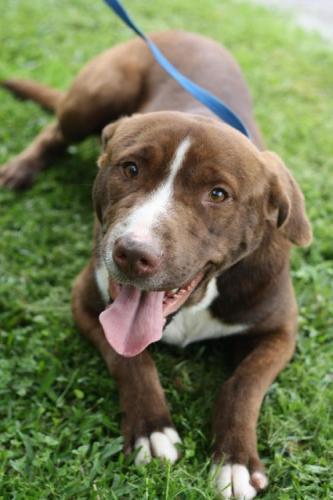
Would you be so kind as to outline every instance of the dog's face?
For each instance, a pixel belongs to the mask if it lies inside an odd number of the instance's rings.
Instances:
[[[117,284],[132,285],[142,290],[167,292],[176,309],[185,301],[194,289],[208,281],[204,278],[225,270],[257,248],[267,231],[281,231],[288,240],[299,245],[307,244],[311,237],[310,227],[305,215],[302,195],[290,174],[275,155],[260,152],[243,136],[221,122],[174,112],[160,112],[123,119],[106,127],[103,133],[103,152],[99,161],[100,168],[94,187],[94,204],[102,229],[99,241],[100,251],[112,281]]]

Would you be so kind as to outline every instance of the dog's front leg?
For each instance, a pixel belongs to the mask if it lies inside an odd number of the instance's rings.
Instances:
[[[214,439],[215,441],[213,459],[215,464],[213,468],[213,479],[220,494],[225,498],[252,499],[258,492],[266,487],[268,482],[263,466],[259,458],[257,450],[256,425],[261,404],[266,391],[272,382],[291,357],[294,351],[295,342],[294,327],[287,327],[273,333],[262,334],[255,346],[240,363],[232,375],[223,385],[216,407],[213,424]]]
[[[180,441],[179,435],[174,428],[154,362],[149,353],[145,352],[133,359],[118,358],[114,364],[114,374],[117,379],[123,413],[122,429],[125,440],[125,452],[140,448],[135,460],[137,464],[149,462],[152,457],[164,458],[172,462],[176,461],[179,456],[176,446]]]
[[[175,462],[179,456],[176,445],[180,442],[179,436],[173,426],[170,414],[159,379],[155,364],[149,354],[145,352],[134,358],[125,358],[117,355],[104,339],[104,334],[101,330],[94,333],[94,342],[99,349],[110,371],[117,381],[123,415],[122,420],[122,430],[124,438],[124,449],[126,453],[139,449],[135,459],[136,464],[148,463],[153,456]]]
[[[173,425],[163,390],[161,386],[155,364],[147,351],[133,358],[126,358],[118,355],[107,342],[98,319],[98,314],[91,307],[92,297],[96,296],[96,287],[94,282],[91,278],[91,269],[88,265],[83,271],[76,281],[73,291],[72,304],[74,318],[81,331],[99,350],[110,372],[116,379],[119,391],[122,411],[123,412],[122,427],[124,438],[124,449],[127,453],[137,449],[138,451],[135,460],[135,464],[148,463],[153,456],[175,462],[179,455],[176,445],[181,442],[179,436]]]

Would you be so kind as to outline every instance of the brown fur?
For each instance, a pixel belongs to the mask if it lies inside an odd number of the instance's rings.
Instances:
[[[30,80],[10,80],[5,80],[0,83],[3,87],[9,90],[18,97],[24,99],[36,100],[39,104],[47,110],[55,111],[62,97],[63,97],[63,93],[60,91]]]
[[[39,170],[46,167],[54,155],[64,151],[68,144],[100,131],[108,123],[135,112],[140,114],[118,120],[105,128],[102,136],[103,148],[93,194],[96,213],[94,256],[75,282],[72,301],[74,317],[80,329],[98,348],[110,371],[117,379],[123,412],[123,428],[126,450],[131,449],[136,438],[173,424],[153,361],[147,351],[133,359],[120,358],[108,345],[98,320],[98,315],[104,308],[94,277],[95,265],[105,250],[106,236],[120,220],[162,180],[177,145],[188,135],[194,140],[175,183],[174,193],[175,213],[162,227],[161,237],[165,243],[162,267],[169,270],[159,281],[159,289],[168,289],[182,284],[203,268],[206,274],[200,286],[192,293],[185,307],[200,301],[210,278],[216,275],[220,295],[211,306],[212,315],[228,323],[246,323],[251,325],[249,332],[231,341],[244,346],[242,359],[231,376],[222,387],[213,422],[214,460],[225,460],[246,465],[251,473],[263,469],[257,451],[255,428],[261,403],[268,387],[294,353],[297,309],[289,273],[290,244],[305,245],[311,241],[311,229],[306,217],[302,194],[290,173],[276,155],[262,151],[263,143],[253,117],[250,97],[239,68],[227,51],[211,40],[192,34],[174,32],[157,34],[152,37],[168,58],[186,74],[224,100],[243,120],[252,134],[253,144],[218,120],[169,79],[155,62],[142,41],[136,39],[109,50],[97,57],[82,70],[67,93],[61,98],[32,86],[12,83],[8,87],[51,107],[56,106],[57,121],[40,134],[28,148],[0,171],[0,185],[16,188],[30,184]],[[207,203],[207,194],[212,187],[223,185],[231,194],[222,207]],[[120,167],[123,161],[135,161],[140,167],[141,176],[133,183],[122,176]]]

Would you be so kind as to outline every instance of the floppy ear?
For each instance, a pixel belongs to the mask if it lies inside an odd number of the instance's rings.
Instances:
[[[312,233],[310,224],[305,211],[304,197],[300,189],[295,180],[280,158],[276,154],[269,152],[263,152],[264,161],[270,173],[269,191],[267,211],[267,215],[268,219],[275,223],[289,241],[298,246],[306,246],[310,244],[312,239]]]
[[[104,127],[102,131],[101,140],[103,151],[106,147],[109,141],[113,136],[121,120],[122,119],[119,119]]]
[[[102,153],[97,162],[97,163],[99,167],[103,167],[104,166],[104,162],[106,159],[105,151],[109,142],[112,138],[114,136],[115,132],[123,118],[121,118],[104,127],[103,131],[102,129],[101,139]]]
[[[104,127],[102,132],[101,137],[102,152],[97,161],[97,163],[99,170],[94,182],[92,193],[93,203],[97,218],[102,225],[103,223],[103,207],[107,206],[108,198],[107,189],[104,188],[107,184],[107,169],[102,167],[106,167],[109,163],[109,159],[106,150],[108,143],[113,136],[121,120],[120,119]]]

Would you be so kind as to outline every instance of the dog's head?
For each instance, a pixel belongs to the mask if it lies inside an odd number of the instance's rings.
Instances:
[[[99,251],[106,265],[110,279],[110,293],[113,298],[119,295],[122,287],[146,291],[145,296],[158,290],[164,317],[174,312],[191,296],[193,291],[205,287],[208,276],[222,272],[258,248],[267,231],[279,232],[284,238],[297,245],[307,245],[311,239],[311,229],[305,213],[303,197],[294,179],[278,157],[271,153],[262,153],[239,133],[219,121],[173,112],[160,112],[120,119],[103,130],[103,151],[99,161],[100,168],[95,182],[93,195],[96,212],[100,224]]]

